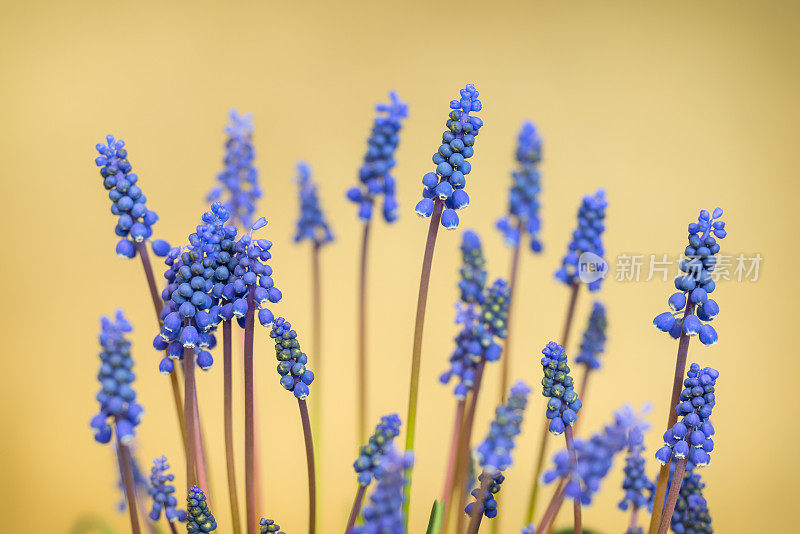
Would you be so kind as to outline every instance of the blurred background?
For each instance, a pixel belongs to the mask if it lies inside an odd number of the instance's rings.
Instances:
[[[150,345],[156,330],[141,264],[115,257],[114,218],[94,162],[94,147],[108,132],[124,139],[150,206],[161,215],[154,235],[182,244],[207,206],[204,198],[222,164],[225,121],[230,108],[253,112],[258,166],[265,194],[258,211],[270,220],[264,234],[275,243],[271,264],[285,300],[274,308],[302,332],[310,327],[310,248],[292,243],[297,207],[294,165],[301,158],[311,163],[337,241],[323,250],[323,354],[310,356],[323,406],[320,495],[323,533],[342,530],[355,488],[355,305],[360,224],[344,193],[355,182],[377,103],[393,88],[410,106],[395,167],[402,218],[392,227],[376,220],[370,259],[370,420],[394,411],[405,417],[415,303],[427,224],[412,213],[454,97],[470,81],[481,91],[484,121],[467,186],[472,201],[457,232],[440,232],[434,261],[424,342],[411,532],[421,532],[441,487],[454,404],[451,388],[437,383],[452,350],[460,234],[470,227],[482,235],[491,278],[508,275],[510,255],[493,223],[505,212],[517,130],[524,119],[535,120],[544,138],[542,255],[523,252],[515,320],[513,377],[539,384],[541,346],[560,334],[568,293],[552,276],[563,255],[581,197],[603,186],[609,197],[606,244],[613,274],[596,297],[608,305],[610,329],[603,370],[594,377],[581,419],[584,437],[603,426],[622,403],[653,404],[647,456],[652,473],[665,420],[677,343],[651,327],[652,317],[665,310],[672,280],[614,281],[618,255],[644,255],[681,254],[688,225],[702,208],[724,207],[729,235],[722,243],[723,254],[762,255],[758,280],[721,282],[717,291],[719,344],[708,348],[692,342],[688,360],[719,368],[716,451],[702,475],[717,532],[767,532],[787,524],[798,496],[798,355],[785,337],[793,332],[797,261],[798,75],[799,7],[793,2],[474,2],[434,5],[428,2],[347,2],[6,2],[0,29],[0,180],[4,293],[1,371],[0,512],[6,532],[64,532],[81,514],[99,514],[125,532],[112,449],[94,442],[87,422],[96,411],[98,317],[122,307],[135,325],[136,388],[147,412],[137,432],[136,457],[147,472],[153,457],[164,453],[174,461],[178,489],[183,486],[181,451],[168,381],[156,371],[159,357]],[[305,461],[295,400],[278,385],[272,346],[262,328],[256,336],[256,372],[264,496],[261,514],[276,519],[288,533],[306,529]],[[502,532],[520,532],[544,404],[535,390],[514,460],[499,498]],[[198,378],[213,479],[214,514],[227,533],[220,364]],[[618,458],[597,499],[584,513],[584,524],[608,533],[623,531],[628,516],[615,507],[621,498],[622,458]],[[499,365],[489,369],[474,435],[482,440],[497,397]],[[581,293],[569,354],[575,353],[592,301]],[[239,418],[236,430],[241,459],[242,431]],[[553,437],[550,453],[562,444]]]

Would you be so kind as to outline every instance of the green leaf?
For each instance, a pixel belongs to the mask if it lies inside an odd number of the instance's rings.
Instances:
[[[442,526],[444,513],[444,505],[437,500],[433,503],[426,534],[440,534],[442,530]]]

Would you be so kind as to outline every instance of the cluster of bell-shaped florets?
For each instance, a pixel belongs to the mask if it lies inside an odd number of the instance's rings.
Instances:
[[[279,363],[277,369],[280,376],[280,383],[287,391],[292,391],[296,398],[300,400],[306,399],[310,392],[309,387],[314,379],[314,373],[306,367],[308,360],[307,355],[301,351],[296,331],[291,328],[291,324],[280,316],[274,321],[270,335],[275,341],[276,356]]]
[[[441,225],[448,229],[458,228],[459,218],[455,211],[466,207],[469,203],[469,197],[465,191],[466,177],[471,171],[471,164],[467,160],[473,156],[475,138],[483,124],[481,119],[469,114],[481,110],[482,104],[478,98],[479,94],[472,83],[460,91],[460,99],[451,101],[450,106],[451,110],[446,125],[448,129],[442,134],[442,144],[433,156],[433,163],[437,165],[435,172],[426,173],[423,177],[423,198],[416,206],[415,210],[418,215],[428,218],[432,215],[434,208],[434,198],[444,203],[444,210],[441,216]]]
[[[224,169],[216,176],[219,184],[210,191],[207,198],[209,202],[221,200],[231,216],[233,224],[239,224],[245,228],[251,226],[256,207],[256,202],[262,197],[262,191],[259,185],[258,171],[254,164],[255,153],[252,140],[254,129],[252,119],[252,114],[240,114],[234,109],[230,111],[230,122],[225,128],[227,139],[225,144]]]
[[[564,448],[553,456],[553,467],[544,473],[543,481],[548,484],[560,478],[566,479],[565,493],[569,498],[580,499],[583,505],[591,504],[593,496],[599,491],[602,480],[606,477],[612,466],[616,455],[627,449],[630,442],[630,433],[636,429],[643,431],[649,426],[632,408],[626,405],[614,412],[614,421],[592,436],[589,440],[575,439],[574,448],[577,455],[577,464],[572,463],[570,452]]]
[[[406,118],[408,113],[407,105],[400,100],[396,92],[392,91],[389,94],[390,102],[376,105],[377,112],[368,141],[368,146],[362,165],[359,170],[360,185],[350,188],[347,192],[347,199],[359,205],[358,217],[365,222],[371,219],[375,200],[383,194],[382,212],[386,222],[394,222],[398,216],[398,203],[396,199],[396,180],[389,172],[396,164],[394,156],[400,141],[400,132],[402,128],[402,120]]]
[[[716,288],[712,274],[716,266],[716,256],[721,249],[717,239],[722,239],[726,236],[725,223],[719,219],[723,213],[722,208],[716,208],[711,214],[706,210],[701,211],[697,222],[689,225],[689,243],[684,252],[686,257],[679,263],[680,270],[684,273],[675,279],[675,287],[679,290],[668,299],[668,305],[672,311],[662,313],[655,317],[653,324],[660,330],[668,333],[677,340],[683,333],[690,336],[698,335],[700,341],[705,345],[714,345],[718,339],[717,331],[709,323],[719,314],[719,307],[716,301],[708,297]]]
[[[406,482],[405,473],[413,464],[413,457],[411,453],[400,454],[392,445],[386,452],[383,459],[375,472],[377,484],[370,497],[370,503],[364,507],[362,515],[364,520],[363,524],[355,527],[351,530],[349,534],[405,534],[405,515],[403,509],[404,499],[403,494]]]
[[[497,516],[497,501],[494,495],[499,492],[504,481],[505,477],[502,472],[498,471],[493,473],[484,471],[478,477],[478,487],[474,488],[470,493],[477,500],[479,498],[482,486],[487,477],[491,479],[489,483],[483,505],[483,515],[488,518],[491,519]],[[477,502],[469,502],[464,510],[467,515],[471,515],[473,509],[477,504]]]
[[[516,158],[519,164],[519,168],[512,172],[513,181],[509,193],[509,214],[498,220],[496,226],[503,234],[506,243],[511,246],[516,246],[525,234],[530,236],[530,249],[535,252],[541,252],[542,245],[538,235],[540,229],[539,208],[540,210],[539,195],[541,190],[540,175],[538,166],[541,161],[542,140],[536,127],[532,122],[525,122],[519,132]]]
[[[375,472],[383,459],[388,448],[392,446],[394,438],[398,436],[400,431],[401,420],[397,414],[391,414],[382,417],[373,434],[369,439],[367,444],[361,446],[358,457],[353,465],[358,478],[359,485],[367,487],[375,476]]]
[[[716,370],[708,367],[701,369],[698,364],[692,363],[687,373],[679,404],[674,408],[681,419],[665,432],[664,437],[665,445],[656,452],[656,459],[663,465],[673,460],[687,459],[690,468],[707,466],[710,462],[710,453],[714,447],[713,437],[714,429],[710,419],[715,403],[715,384],[719,374]]]
[[[507,335],[507,328],[508,310],[510,295],[510,288],[508,284],[504,279],[498,278],[486,291],[486,296],[481,308],[481,320],[491,334],[500,339],[505,339]]]
[[[550,341],[542,351],[543,357],[541,361],[544,376],[542,382],[543,388],[542,392],[544,397],[549,397],[547,404],[546,417],[550,420],[549,431],[557,436],[563,433],[567,426],[572,426],[577,419],[577,414],[582,405],[574,388],[574,381],[570,374],[570,370],[564,348],[556,342]]]
[[[484,471],[493,472],[506,470],[512,463],[511,453],[515,444],[515,438],[520,432],[530,389],[526,383],[518,381],[511,387],[509,396],[505,403],[500,405],[496,408],[495,415],[486,438],[476,449],[478,461]]]
[[[605,350],[607,323],[606,308],[602,303],[595,301],[593,304],[592,311],[580,345],[580,351],[575,361],[584,364],[590,369],[597,369],[602,365],[598,358]]]
[[[462,236],[462,242],[460,247],[462,254],[462,266],[460,269],[460,279],[458,283],[461,301],[466,304],[481,304],[485,296],[484,291],[487,279],[486,262],[482,250],[482,246],[478,234],[470,230],[466,230]]]
[[[625,492],[624,498],[619,502],[618,507],[623,511],[631,507],[637,509],[645,509],[649,510],[652,508],[655,486],[646,471],[646,463],[643,455],[644,449],[644,434],[640,428],[635,428],[630,431],[624,470],[624,478],[622,487]]]
[[[188,491],[187,502],[187,531],[189,534],[200,533],[210,534],[216,530],[217,524],[213,515],[208,507],[205,494],[196,484]]]
[[[176,508],[177,504],[177,499],[175,496],[174,475],[168,472],[170,467],[165,456],[154,459],[148,486],[148,493],[152,499],[153,503],[149,516],[153,521],[159,520],[163,511],[167,520],[171,522],[176,521],[182,522],[186,521],[187,515],[185,511]]]
[[[593,255],[586,261],[599,261],[603,257],[604,251],[602,236],[605,229],[604,221],[607,202],[604,190],[600,189],[593,195],[584,196],[577,214],[577,227],[573,232],[568,247],[568,253],[563,257],[561,266],[555,273],[556,279],[568,285],[581,283],[580,272],[580,259],[583,254],[589,254]],[[591,291],[596,291],[600,289],[603,278],[600,277],[591,281],[586,284]]]
[[[297,223],[294,241],[299,242],[303,240],[309,240],[317,246],[332,242],[334,238],[327,221],[321,209],[316,185],[313,181],[310,166],[305,162],[298,162],[297,167],[297,175],[296,182],[299,188],[300,210],[300,216]]]
[[[280,525],[276,524],[274,520],[263,518],[261,518],[259,523],[260,527],[260,534],[276,533],[277,534],[286,534],[280,530]]]
[[[703,495],[705,484],[698,473],[687,473],[682,483],[671,522],[671,530],[677,534],[713,534],[712,522],[707,502]]]
[[[102,389],[97,393],[96,398],[100,405],[99,413],[92,418],[90,424],[95,433],[93,438],[100,443],[108,443],[112,437],[112,424],[116,429],[117,438],[120,443],[127,444],[133,439],[135,427],[139,424],[143,409],[136,401],[136,393],[132,386],[135,376],[132,370],[134,363],[131,353],[131,343],[124,335],[132,331],[132,326],[121,310],[117,310],[114,320],[105,316],[101,318],[101,331],[99,335],[101,350],[99,354],[101,362],[98,378]]]
[[[108,196],[112,202],[111,212],[118,217],[115,233],[121,238],[116,247],[117,254],[122,257],[131,258],[136,257],[136,244],[143,242],[152,236],[152,226],[159,220],[156,212],[147,208],[146,198],[138,184],[138,176],[132,171],[124,141],[111,135],[106,135],[106,144],[98,143],[96,149],[100,155],[95,160],[96,165],[101,167],[100,171],[105,189],[109,191]],[[164,256],[170,246],[163,240],[155,240],[152,244],[153,252],[159,256]]]

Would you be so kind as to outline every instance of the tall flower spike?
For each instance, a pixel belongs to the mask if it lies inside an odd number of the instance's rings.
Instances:
[[[230,122],[225,128],[227,139],[225,145],[224,168],[217,176],[219,184],[210,191],[207,197],[207,201],[212,202],[222,199],[225,207],[231,215],[233,223],[245,228],[251,226],[256,202],[262,197],[262,191],[259,185],[258,171],[253,163],[255,155],[252,139],[254,129],[252,121],[252,114],[240,114],[233,108],[229,113]]]
[[[705,485],[698,473],[687,474],[682,484],[671,523],[672,531],[678,534],[713,534],[712,524],[707,502],[703,495],[702,491]]]
[[[397,219],[398,205],[395,194],[396,182],[390,172],[395,165],[394,154],[399,144],[402,122],[407,116],[407,105],[400,100],[396,92],[392,91],[389,94],[390,102],[385,104],[381,103],[376,106],[377,112],[367,144],[367,150],[359,173],[360,185],[350,188],[347,192],[347,199],[359,205],[358,217],[365,222],[372,218],[373,205],[379,196],[383,194],[383,203],[382,210],[385,221],[391,223]]]
[[[274,321],[270,335],[275,341],[276,356],[279,363],[277,370],[281,377],[280,383],[287,391],[292,391],[296,398],[302,400],[308,397],[310,392],[309,387],[314,379],[314,373],[305,367],[308,362],[306,354],[301,351],[296,332],[291,328],[291,324],[280,316]]]
[[[204,533],[209,534],[215,532],[217,524],[213,515],[207,506],[205,494],[196,484],[190,490],[188,494],[187,501],[188,518],[187,525],[187,532],[191,534],[196,533]]]
[[[100,405],[99,413],[93,417],[90,424],[95,433],[95,440],[101,443],[108,443],[112,437],[112,425],[116,425],[117,439],[124,444],[129,444],[134,436],[134,429],[139,424],[143,409],[136,401],[136,393],[132,387],[135,376],[132,370],[134,363],[131,353],[131,343],[124,335],[132,331],[132,326],[125,317],[122,311],[117,310],[114,320],[102,316],[99,339],[101,350],[99,354],[101,365],[97,376],[102,388],[95,397]]]
[[[513,181],[509,193],[509,207],[508,214],[497,221],[496,226],[504,236],[505,242],[511,246],[515,246],[524,235],[520,235],[520,231],[530,236],[530,249],[537,253],[542,251],[542,245],[538,235],[540,228],[539,210],[540,206],[538,198],[541,190],[540,177],[538,166],[541,161],[542,151],[542,139],[533,122],[525,122],[519,132],[516,158],[519,164],[519,168],[511,173]]]
[[[542,392],[544,397],[549,397],[547,404],[546,417],[550,420],[549,431],[555,435],[563,433],[567,425],[572,425],[577,419],[577,414],[581,407],[581,402],[574,390],[574,379],[569,375],[570,370],[564,348],[551,340],[542,351],[543,356],[541,360],[544,376],[542,382],[543,388]]]
[[[152,507],[149,516],[151,520],[156,521],[160,519],[162,511],[169,522],[175,521],[184,522],[187,518],[186,512],[182,510],[176,509],[177,503],[177,499],[175,496],[175,488],[172,483],[174,479],[174,475],[167,472],[170,467],[165,456],[154,459],[148,487],[148,493],[153,501]]]
[[[710,464],[710,453],[715,445],[711,438],[714,434],[714,428],[710,420],[715,403],[715,386],[719,373],[714,369],[708,367],[701,369],[698,364],[692,363],[684,381],[684,388],[680,396],[680,403],[674,408],[681,419],[670,429],[665,432],[664,437],[665,444],[655,455],[657,460],[663,465],[672,460],[687,458],[688,470]]]
[[[677,290],[667,301],[672,312],[665,312],[655,317],[653,324],[660,330],[668,333],[674,338],[679,338],[682,332],[690,336],[698,335],[702,345],[714,345],[718,339],[717,331],[709,323],[719,314],[719,305],[708,296],[716,289],[712,274],[715,268],[720,246],[716,239],[722,239],[726,236],[725,223],[719,219],[723,213],[722,208],[716,208],[711,214],[706,210],[701,211],[697,223],[691,223],[688,228],[689,234],[688,238],[689,242],[684,252],[686,257],[680,263],[680,269],[684,274],[677,277],[674,282]]]
[[[455,210],[465,208],[469,203],[469,197],[465,191],[466,177],[471,171],[471,164],[467,160],[473,156],[475,138],[483,124],[481,119],[469,114],[481,110],[482,104],[478,98],[479,94],[472,83],[460,91],[460,99],[451,101],[449,118],[446,123],[447,129],[442,136],[442,144],[433,156],[433,163],[437,166],[435,172],[429,172],[423,176],[423,198],[416,206],[415,210],[418,215],[428,218],[432,215],[434,207],[434,197],[444,202],[445,208],[441,217],[441,225],[448,229],[458,228],[459,220]]]
[[[580,352],[576,359],[576,363],[581,363],[592,369],[597,369],[602,365],[597,357],[604,352],[605,348],[607,324],[606,309],[602,303],[594,301],[592,310],[580,347]]]
[[[318,246],[331,242],[334,238],[326,219],[320,207],[316,184],[312,180],[311,167],[305,162],[298,162],[297,167],[297,175],[296,182],[299,188],[300,208],[300,216],[297,222],[297,227],[294,239],[296,243],[308,239]]]
[[[394,438],[398,436],[400,431],[401,420],[397,414],[393,414],[382,417],[373,434],[369,439],[368,443],[362,446],[360,449],[359,455],[353,465],[358,478],[359,485],[364,486],[368,486],[376,474],[376,472],[386,454],[387,450],[392,447]]]
[[[106,135],[106,144],[98,143],[95,148],[100,155],[95,160],[95,164],[99,167],[105,189],[109,191],[108,196],[112,203],[111,212],[119,218],[114,232],[121,238],[116,247],[117,254],[122,257],[133,259],[136,255],[136,243],[140,243],[152,237],[152,226],[159,220],[156,212],[147,208],[146,198],[138,184],[138,176],[132,171],[124,141],[111,135]],[[164,256],[169,249],[168,242],[161,240],[154,240],[151,244],[154,253],[159,256]]]
[[[567,253],[562,260],[562,265],[555,273],[556,279],[568,285],[576,284],[581,282],[579,275],[579,259],[585,253],[590,253],[602,258],[604,251],[602,236],[605,229],[604,222],[607,203],[604,190],[600,189],[596,191],[594,195],[588,195],[584,197],[577,214],[577,227],[572,234]],[[601,288],[602,277],[587,284],[590,291],[597,291]]]
[[[652,508],[655,485],[648,475],[646,469],[646,463],[643,455],[644,449],[644,436],[641,428],[633,428],[630,433],[624,469],[624,479],[622,487],[625,492],[624,497],[617,506],[624,511],[631,507],[641,509],[651,510]]]
[[[413,457],[411,453],[401,454],[393,447],[389,447],[375,474],[377,485],[370,497],[370,503],[364,507],[363,513],[364,523],[351,529],[350,534],[403,534],[405,531],[404,527],[405,517],[403,510],[403,491],[405,484],[405,472],[413,465]]]
[[[280,526],[276,524],[273,520],[269,519],[261,518],[260,523],[260,534],[276,533],[277,534],[284,534],[286,533],[280,530]]]

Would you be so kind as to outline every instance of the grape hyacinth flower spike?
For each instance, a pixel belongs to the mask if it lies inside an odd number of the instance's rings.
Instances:
[[[134,329],[121,310],[117,310],[114,320],[102,316],[99,340],[101,348],[100,354],[101,364],[98,376],[101,388],[96,397],[100,405],[99,413],[91,419],[90,425],[94,432],[95,440],[104,444],[109,443],[114,435],[116,436],[117,450],[133,533],[139,534],[140,528],[136,503],[135,484],[130,444],[134,437],[134,432],[140,421],[143,409],[136,401],[136,392],[131,386],[135,378],[132,368],[134,364],[131,354],[131,342],[124,336]]]
[[[361,443],[366,439],[368,406],[367,381],[367,319],[367,278],[369,237],[374,205],[383,194],[382,209],[384,220],[388,223],[394,223],[398,216],[398,205],[395,192],[395,179],[390,173],[396,164],[394,156],[399,144],[403,119],[407,118],[407,105],[401,101],[395,91],[390,91],[389,96],[390,102],[376,105],[377,114],[373,123],[362,165],[359,170],[359,185],[351,188],[347,191],[347,198],[358,205],[358,219],[363,222],[359,269],[357,348],[357,442]]]
[[[316,530],[316,486],[313,439],[306,399],[310,393],[309,387],[315,378],[312,371],[306,368],[308,357],[301,351],[297,333],[284,318],[280,317],[273,322],[270,337],[274,339],[276,356],[278,363],[278,373],[281,377],[280,383],[287,391],[291,391],[298,401],[306,451],[309,498],[309,534],[314,534]]]
[[[599,369],[602,364],[598,358],[605,350],[606,334],[608,324],[605,306],[596,300],[593,304],[592,309],[580,346],[580,350],[578,355],[575,359],[576,363],[583,364],[583,374],[579,394],[579,398],[585,400],[586,393],[589,375],[591,371]]]
[[[633,428],[630,433],[626,459],[624,469],[624,479],[622,487],[625,492],[624,497],[617,506],[623,511],[631,510],[631,516],[628,528],[625,534],[643,534],[643,529],[637,523],[637,517],[639,509],[651,510],[652,508],[655,485],[647,473],[645,460],[643,456],[644,448],[644,436],[641,428]]]
[[[261,518],[259,525],[260,525],[260,534],[276,533],[277,534],[287,534],[280,530],[280,526],[276,524],[272,519]]]
[[[149,516],[151,520],[158,521],[163,513],[166,521],[170,523],[176,522],[184,522],[188,519],[186,512],[177,508],[177,499],[175,496],[175,488],[172,483],[174,480],[174,475],[168,472],[170,467],[165,456],[153,460],[153,465],[149,481],[148,492],[153,501],[152,507]]]
[[[244,228],[251,226],[253,217],[256,210],[256,202],[262,197],[262,191],[259,184],[258,171],[254,164],[255,154],[252,139],[254,129],[252,119],[252,114],[240,114],[233,108],[229,115],[230,122],[225,128],[227,139],[225,145],[224,168],[217,176],[219,184],[210,190],[206,200],[210,202],[221,200],[228,211],[231,215],[233,223]]]
[[[499,490],[504,478],[503,472],[512,464],[511,453],[515,444],[515,439],[521,430],[521,426],[530,388],[521,380],[512,386],[507,402],[498,406],[487,437],[475,450],[482,472],[479,476],[480,485],[470,493],[477,499],[465,508],[465,513],[471,518],[467,533],[477,533],[483,515],[491,519],[497,515],[497,503],[494,496]]]
[[[482,120],[469,114],[480,110],[482,105],[478,98],[478,92],[472,84],[468,84],[460,93],[460,100],[453,100],[450,104],[451,111],[446,123],[447,129],[442,136],[442,143],[432,159],[436,165],[436,173],[428,173],[423,178],[423,200],[416,205],[416,212],[421,216],[431,218],[428,230],[422,264],[416,311],[411,366],[405,451],[412,451],[414,447],[423,333],[428,291],[434,250],[440,221],[446,228],[452,229],[458,227],[458,218],[454,210],[465,207],[469,201],[464,189],[465,177],[471,170],[471,164],[466,160],[473,155],[475,137],[483,124]],[[409,472],[404,502],[406,521],[410,503],[411,477]]]
[[[575,287],[583,281],[579,275],[581,256],[590,255],[591,260],[603,259],[604,251],[602,236],[605,229],[604,221],[607,202],[604,190],[600,189],[593,195],[584,196],[577,214],[577,226],[572,234],[567,253],[563,258],[561,267],[555,273],[556,279],[569,286]],[[587,282],[588,290],[597,292],[601,287],[603,278],[606,273],[598,273],[598,278]]]
[[[724,211],[718,207],[710,213],[706,210],[701,210],[697,223],[690,223],[688,227],[688,244],[684,251],[685,257],[680,264],[681,274],[675,280],[675,287],[679,290],[667,300],[672,312],[665,312],[656,316],[653,323],[656,328],[679,340],[667,424],[667,428],[671,428],[677,421],[678,414],[671,409],[680,401],[681,383],[685,374],[689,343],[692,337],[697,335],[701,343],[708,346],[716,343],[718,339],[717,331],[708,323],[714,319],[719,312],[719,305],[708,296],[716,289],[713,273],[715,269],[720,246],[718,240],[724,239],[727,234],[724,222],[720,220]],[[668,482],[669,468],[665,465],[659,471],[654,500],[654,507],[648,534],[657,534]]]
[[[382,417],[373,434],[365,445],[360,448],[359,455],[353,465],[358,478],[358,487],[345,532],[349,532],[358,517],[365,492],[371,481],[375,478],[380,465],[387,452],[393,445],[394,438],[399,436],[401,421],[397,413]]]
[[[216,521],[207,504],[204,492],[196,485],[193,485],[189,490],[187,500],[187,532],[191,534],[210,534],[215,532],[217,527]]]
[[[402,534],[406,532],[405,527],[406,519],[403,506],[406,477],[413,464],[413,455],[409,453],[399,454],[394,447],[389,447],[375,473],[377,484],[370,497],[370,503],[364,507],[363,515],[364,523],[351,529],[348,534]]]
[[[511,288],[509,315],[512,315],[514,289],[517,285],[517,277],[519,268],[521,243],[524,237],[529,236],[531,250],[536,253],[541,252],[542,246],[538,236],[540,228],[539,211],[540,175],[538,167],[541,160],[542,140],[534,124],[526,121],[519,132],[516,156],[519,166],[512,174],[513,182],[509,194],[508,214],[497,221],[496,225],[503,235],[505,242],[513,248],[509,279]],[[505,401],[504,396],[508,388],[510,368],[511,324],[509,321],[509,335],[506,342],[500,377],[500,386],[501,402]]]

